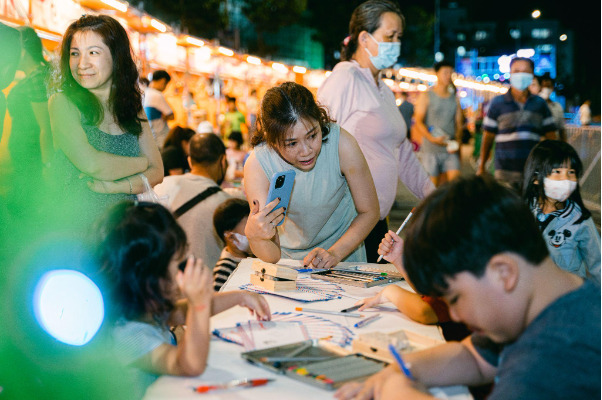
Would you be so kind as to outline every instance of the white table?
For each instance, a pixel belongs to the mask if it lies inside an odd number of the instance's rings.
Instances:
[[[238,345],[213,338],[211,342],[207,369],[201,377],[193,378],[162,376],[147,390],[145,400],[166,399],[251,399],[285,399],[289,400],[332,399],[334,392],[320,389],[262,369],[248,363],[239,356],[245,350]],[[412,321],[389,304],[374,310],[361,312],[367,316],[377,312],[383,317],[363,328],[352,328],[359,319],[319,314],[324,317],[346,326],[357,333],[377,331],[389,332],[404,329],[439,340],[444,340],[437,327],[419,324]],[[373,296],[384,287],[380,286],[367,289],[341,285],[349,297],[322,302],[304,303],[268,295],[265,296],[270,306],[272,312],[294,311],[295,307],[306,307],[318,309],[339,311],[344,308],[352,306],[358,299]],[[242,388],[198,394],[192,391],[192,387],[204,384],[219,383],[241,378],[273,378],[277,380],[262,387],[247,389]],[[211,318],[211,329],[231,327],[250,319],[249,311],[237,306]],[[237,269],[224,286],[222,291],[238,290],[241,286],[250,282],[252,259],[247,259],[242,261]],[[464,400],[472,398],[465,387],[456,386],[440,389],[431,389],[432,393],[441,399]],[[410,289],[406,282],[400,282],[400,286]],[[308,272],[300,275],[307,276]],[[344,265],[352,263],[340,263]]]

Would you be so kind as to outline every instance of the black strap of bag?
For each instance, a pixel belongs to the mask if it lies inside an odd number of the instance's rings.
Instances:
[[[201,202],[212,195],[222,190],[219,186],[214,186],[207,189],[194,197],[185,203],[173,212],[174,216],[177,219]]]

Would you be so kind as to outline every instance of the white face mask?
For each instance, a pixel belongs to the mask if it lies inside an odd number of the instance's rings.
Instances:
[[[544,178],[544,190],[546,197],[557,201],[562,202],[566,201],[575,190],[577,186],[577,182],[568,180],[553,180],[548,178]]]
[[[248,239],[245,235],[243,235],[233,232],[234,237],[233,241],[235,246],[242,252],[246,253],[250,253],[250,245]]]
[[[548,100],[553,92],[553,89],[549,88],[542,88],[541,93],[540,91],[539,96],[546,100]]]

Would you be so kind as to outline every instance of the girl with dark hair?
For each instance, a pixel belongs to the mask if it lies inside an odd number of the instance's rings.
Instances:
[[[123,202],[116,205],[99,222],[95,230],[96,255],[105,281],[109,283],[108,291],[110,296],[108,312],[115,325],[113,329],[114,352],[119,362],[128,367],[139,384],[141,397],[148,386],[161,374],[185,376],[197,376],[203,373],[206,367],[210,339],[209,318],[236,305],[246,307],[261,320],[270,320],[271,314],[267,302],[259,294],[243,291],[230,291],[225,293],[213,294],[211,270],[200,260],[185,256],[187,249],[186,235],[169,211],[159,204]],[[187,325],[183,338],[176,344],[168,326]]]
[[[523,196],[530,206],[538,222],[553,261],[563,269],[585,278],[589,278],[600,283],[601,256],[601,239],[591,216],[591,212],[586,208],[580,195],[578,179],[582,176],[583,170],[582,162],[573,147],[565,142],[553,140],[545,140],[534,147],[527,160],[524,173]]]
[[[318,90],[318,100],[329,108],[331,115],[339,125],[354,136],[367,160],[377,192],[380,206],[380,220],[365,240],[368,262],[376,262],[378,255],[378,247],[388,228],[386,219],[393,205],[397,191],[397,183],[399,178],[417,198],[422,199],[435,189],[428,175],[414,155],[411,142],[407,138],[407,130],[406,125],[397,107],[394,94],[380,78],[381,71],[394,65],[400,53],[400,40],[405,24],[403,16],[395,3],[387,0],[370,0],[358,6],[352,14],[349,29],[349,36],[344,40],[340,62]]]
[[[23,26],[17,28],[20,34],[20,40],[22,48],[20,61],[16,69],[25,73],[25,77],[10,90],[7,99],[8,110],[12,119],[11,132],[8,142],[8,147],[14,172],[13,184],[19,186],[25,185],[29,190],[34,185],[38,183],[42,176],[42,165],[50,161],[53,153],[52,137],[48,107],[48,99],[46,82],[48,75],[48,64],[44,58],[42,43],[35,30],[30,27]]]
[[[251,211],[245,231],[254,254],[266,262],[277,262],[281,257],[303,260],[304,265],[316,268],[330,268],[342,261],[365,262],[366,258],[363,241],[378,219],[379,209],[373,182],[365,159],[355,139],[331,120],[325,108],[318,106],[310,90],[290,81],[268,90],[263,98],[257,122],[257,130],[252,139],[253,150],[244,167],[245,187]],[[275,210],[278,200],[266,204],[270,178],[275,173],[293,169],[296,173],[295,181],[284,224],[277,227],[284,217],[282,208]]]
[[[190,170],[190,166],[188,162],[189,150],[189,142],[195,133],[192,129],[179,126],[174,126],[167,135],[161,154],[164,168],[164,176],[175,175],[181,175]]]
[[[57,172],[61,200],[68,208],[68,212],[77,222],[86,224],[90,222],[110,204],[128,198],[145,191],[144,178],[153,186],[162,181],[163,169],[160,154],[143,111],[138,81],[139,77],[126,31],[118,21],[106,15],[85,15],[70,25],[65,33],[61,47],[59,91],[50,98],[49,106],[57,153],[54,167]],[[64,196],[68,196],[71,201],[64,201]]]

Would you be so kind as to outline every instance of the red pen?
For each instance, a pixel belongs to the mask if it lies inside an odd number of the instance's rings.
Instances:
[[[246,379],[234,380],[222,384],[212,385],[203,385],[193,388],[193,391],[200,393],[205,393],[212,390],[225,389],[236,387],[255,387],[264,385],[274,380],[275,379]]]

